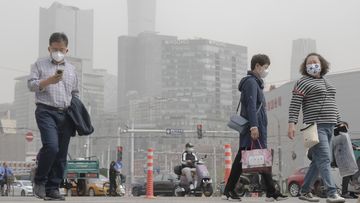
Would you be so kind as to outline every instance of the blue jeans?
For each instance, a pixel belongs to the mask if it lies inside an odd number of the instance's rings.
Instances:
[[[64,172],[66,165],[67,155],[70,138],[73,134],[75,130],[72,120],[67,116],[66,112],[46,109],[45,107],[38,106],[35,112],[36,121],[41,134],[42,147],[39,152],[37,157],[38,163],[37,169],[35,175],[34,181],[38,184],[45,184],[46,192],[54,190],[58,190],[61,182],[64,177]]]
[[[314,184],[316,180],[319,175],[319,171],[321,171],[320,175],[322,179],[327,190],[327,196],[330,196],[336,193],[336,187],[333,179],[332,178],[330,173],[331,169],[330,162],[331,164],[331,139],[333,135],[334,124],[318,124],[317,127],[319,139],[320,142],[314,146],[310,148],[308,153],[311,153],[312,157],[312,161],[309,167],[309,169],[305,176],[304,183],[301,190],[301,193],[305,193],[310,192],[310,187]]]

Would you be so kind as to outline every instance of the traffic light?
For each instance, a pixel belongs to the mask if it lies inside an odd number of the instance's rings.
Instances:
[[[117,149],[117,159],[118,161],[122,161],[122,157],[123,147],[122,146],[118,146]]]
[[[201,139],[203,135],[202,132],[202,124],[198,124],[197,127],[197,131],[198,139]]]

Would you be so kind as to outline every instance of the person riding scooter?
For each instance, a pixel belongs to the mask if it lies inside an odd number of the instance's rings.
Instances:
[[[116,196],[120,194],[117,194],[118,187],[120,187],[121,186],[116,184],[123,184],[125,181],[125,177],[121,172],[122,167],[122,163],[119,159],[118,161],[112,161],[110,165],[109,173],[110,179],[109,177],[110,185],[110,195],[112,196]],[[121,182],[119,183],[116,182],[116,180],[117,176],[121,176],[120,177]]]
[[[194,172],[196,171],[195,167],[195,163],[199,160],[194,152],[194,147],[191,143],[187,143],[185,146],[185,150],[182,155],[182,159],[181,161],[182,167],[182,171],[181,169],[182,174],[186,176],[187,181],[189,182],[189,186],[190,190],[194,190],[195,188],[193,180],[192,172]]]

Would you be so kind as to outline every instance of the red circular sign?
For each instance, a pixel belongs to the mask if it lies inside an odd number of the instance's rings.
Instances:
[[[27,132],[25,137],[28,142],[31,142],[32,141],[34,136],[33,136],[32,132],[28,132],[28,134]]]

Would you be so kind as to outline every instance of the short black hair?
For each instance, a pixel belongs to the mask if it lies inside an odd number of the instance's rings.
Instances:
[[[254,70],[257,63],[258,64],[262,66],[266,64],[270,65],[270,60],[268,56],[264,54],[257,54],[253,56],[251,60],[251,70]]]
[[[49,45],[50,45],[54,42],[64,42],[64,43],[66,46],[67,48],[68,44],[68,39],[65,33],[60,32],[56,32],[52,34],[49,39]]]

